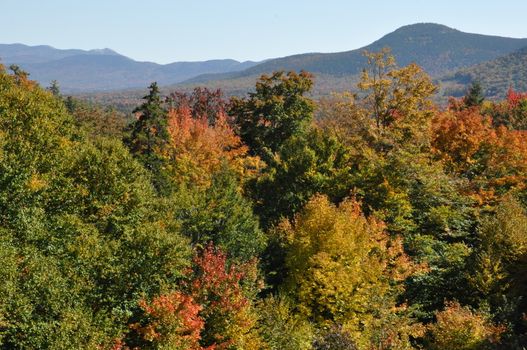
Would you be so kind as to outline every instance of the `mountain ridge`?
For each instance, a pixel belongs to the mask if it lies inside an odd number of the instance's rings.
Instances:
[[[31,78],[36,80],[45,85],[56,79],[64,92],[71,93],[88,91],[109,91],[122,89],[141,88],[155,81],[161,84],[174,84],[204,73],[219,73],[245,69],[257,63],[252,61],[246,61],[242,62],[231,59],[218,59],[203,61],[185,61],[162,64],[145,61],[137,61],[108,48],[88,50],[74,49],[57,49],[48,45],[31,46],[18,43],[14,44],[0,44],[0,62],[6,65],[15,64],[30,73]]]
[[[195,83],[210,80],[229,79],[245,77],[250,75],[267,73],[278,70],[306,70],[312,73],[328,74],[338,76],[359,74],[367,62],[362,54],[364,50],[371,51],[377,51],[385,47],[390,47],[399,65],[405,65],[414,62],[420,65],[430,74],[435,77],[441,76],[447,72],[489,60],[527,46],[527,38],[512,38],[463,32],[440,24],[430,23],[417,23],[401,27],[366,46],[357,49],[333,53],[311,53],[292,55],[266,61],[242,71],[213,76],[206,75],[193,78],[183,83]],[[415,50],[421,47],[421,51]]]
[[[527,46],[527,38],[516,38],[468,33],[436,23],[418,23],[403,26],[385,35],[368,45],[357,49],[332,53],[303,53],[255,62],[251,61],[241,62],[229,59],[194,62],[176,62],[163,65],[151,62],[139,62],[118,53],[110,49],[80,50],[73,49],[61,50],[46,46],[29,47],[22,44],[14,44],[16,50],[7,58],[25,58],[26,62],[19,65],[29,72],[32,78],[46,85],[53,80],[57,80],[63,91],[69,93],[107,92],[139,89],[143,89],[153,81],[157,81],[159,85],[173,89],[188,88],[199,85],[211,87],[224,87],[228,94],[238,94],[246,92],[251,88],[259,75],[279,70],[307,70],[315,75],[316,82],[314,94],[319,95],[351,88],[350,82],[355,82],[366,63],[363,50],[377,51],[385,47],[390,47],[399,64],[403,66],[415,62],[437,80],[463,69],[507,55]],[[35,47],[37,52],[33,58],[28,59],[23,52]],[[5,56],[5,45],[0,45],[0,57]],[[52,57],[46,61],[43,57],[47,53]]]

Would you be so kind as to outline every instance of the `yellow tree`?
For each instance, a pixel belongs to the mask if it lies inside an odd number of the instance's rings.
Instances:
[[[429,76],[415,63],[402,68],[397,68],[394,57],[390,54],[390,50],[386,48],[377,53],[364,52],[368,62],[368,68],[363,71],[360,82],[358,86],[364,96],[359,103],[363,113],[368,115],[374,123],[378,146],[382,150],[386,150],[396,146],[409,145],[420,147],[427,146],[427,139],[430,122],[433,115],[433,105],[430,97],[435,93],[436,89]]]
[[[489,316],[481,312],[476,312],[466,307],[462,307],[458,302],[447,302],[445,310],[436,313],[436,323],[428,325],[427,344],[427,349],[436,350],[461,350],[488,349],[488,346],[499,341],[500,335],[505,331],[503,327],[493,325],[489,318]]]
[[[278,229],[286,237],[289,244],[286,260],[289,275],[284,287],[297,301],[299,312],[321,326],[328,326],[333,323],[342,324],[362,347],[370,346],[372,340],[381,345],[388,341],[404,343],[416,329],[402,318],[397,318],[398,326],[392,327],[379,323],[380,318],[389,319],[388,314],[395,315],[404,309],[397,307],[393,297],[401,290],[401,282],[416,268],[403,251],[400,239],[390,239],[386,233],[384,224],[373,218],[368,218],[363,215],[359,204],[352,200],[346,200],[338,207],[331,204],[325,196],[315,196],[293,222],[283,221]],[[384,331],[384,337],[378,335]]]

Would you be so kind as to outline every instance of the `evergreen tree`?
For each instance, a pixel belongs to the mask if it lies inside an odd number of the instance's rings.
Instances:
[[[463,99],[464,102],[467,107],[472,107],[481,106],[485,98],[483,90],[481,85],[478,81],[474,81],[469,87],[467,93]]]
[[[162,160],[161,153],[168,139],[167,124],[167,113],[164,108],[157,83],[155,82],[149,86],[149,94],[143,97],[144,102],[132,112],[137,115],[137,119],[130,127],[130,135],[124,139],[131,152],[154,176],[153,181],[157,190],[163,192],[168,185],[162,170]]]
[[[51,92],[54,96],[59,97],[61,96],[59,85],[57,80],[52,80],[50,86],[46,89]]]

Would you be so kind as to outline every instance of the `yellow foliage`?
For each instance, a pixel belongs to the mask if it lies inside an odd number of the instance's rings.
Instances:
[[[400,312],[392,298],[401,288],[400,282],[417,269],[403,251],[401,239],[391,238],[385,233],[385,224],[373,218],[366,218],[362,213],[360,204],[353,200],[346,200],[338,207],[329,202],[326,196],[315,196],[295,218],[294,222],[283,222],[279,228],[287,238],[289,247],[285,262],[290,272],[284,288],[296,299],[299,313],[323,327],[336,323],[343,324],[348,332],[361,344],[366,345],[379,325],[376,316],[381,308],[394,315]]]
[[[446,310],[436,313],[437,322],[428,326],[429,333],[428,337],[430,344],[430,349],[437,350],[471,350],[483,348],[487,344],[497,342],[500,336],[504,331],[504,327],[500,326],[496,326],[491,323],[486,315],[478,312],[474,312],[466,307],[462,307],[458,302],[450,302],[446,304]]]

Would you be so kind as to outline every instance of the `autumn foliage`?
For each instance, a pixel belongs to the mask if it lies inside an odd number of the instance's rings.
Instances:
[[[204,326],[204,322],[198,313],[203,309],[193,299],[191,296],[185,295],[179,292],[173,292],[169,294],[158,296],[149,302],[142,300],[138,303],[148,320],[145,325],[136,323],[129,327],[135,331],[146,341],[159,347],[165,348],[187,350],[200,350],[205,349],[199,343]],[[206,348],[207,349],[214,350],[213,346]]]
[[[239,137],[234,132],[225,113],[221,111],[215,116],[213,125],[207,115],[193,116],[193,110],[187,105],[183,105],[178,108],[169,110],[167,126],[169,137],[169,142],[165,152],[167,166],[175,182],[192,183],[205,186],[210,184],[210,176],[219,170],[223,162],[227,163],[241,175],[245,174],[258,165],[258,159],[247,157],[247,147],[243,145]]]
[[[428,327],[430,345],[430,349],[437,350],[460,350],[483,349],[490,345],[499,341],[500,336],[504,331],[504,327],[493,325],[488,316],[480,312],[474,312],[470,308],[461,306],[458,302],[447,302],[445,306],[445,310],[441,311],[436,314],[437,322]]]
[[[193,279],[190,285],[190,293],[203,308],[200,314],[205,321],[205,329],[202,335],[202,344],[209,346],[214,345],[218,350],[239,348],[248,349],[258,349],[261,345],[261,340],[254,330],[256,323],[256,317],[249,298],[250,292],[244,288],[244,283],[256,279],[255,261],[240,265],[236,264],[229,265],[224,253],[210,245],[194,258],[195,269]]]
[[[510,90],[505,101],[486,101],[483,86],[474,83],[465,96],[444,106],[434,104],[433,95],[437,90],[429,76],[415,64],[399,68],[387,49],[366,55],[367,65],[355,90],[317,102],[308,95],[314,83],[311,73],[279,72],[262,76],[249,96],[224,99],[221,92],[198,88],[191,93],[173,92],[167,98],[154,82],[124,129],[120,114],[62,97],[57,87],[44,91],[16,66],[9,75],[0,64],[0,337],[0,349],[225,350],[465,350],[521,350],[527,348],[527,94]]]
[[[495,196],[511,188],[524,189],[527,172],[527,132],[520,130],[511,130],[504,126],[494,126],[490,117],[482,115],[476,108],[457,110],[451,109],[439,114],[434,120],[432,133],[432,144],[433,150],[450,170],[470,181],[470,191],[479,201],[486,202],[495,198]]]

